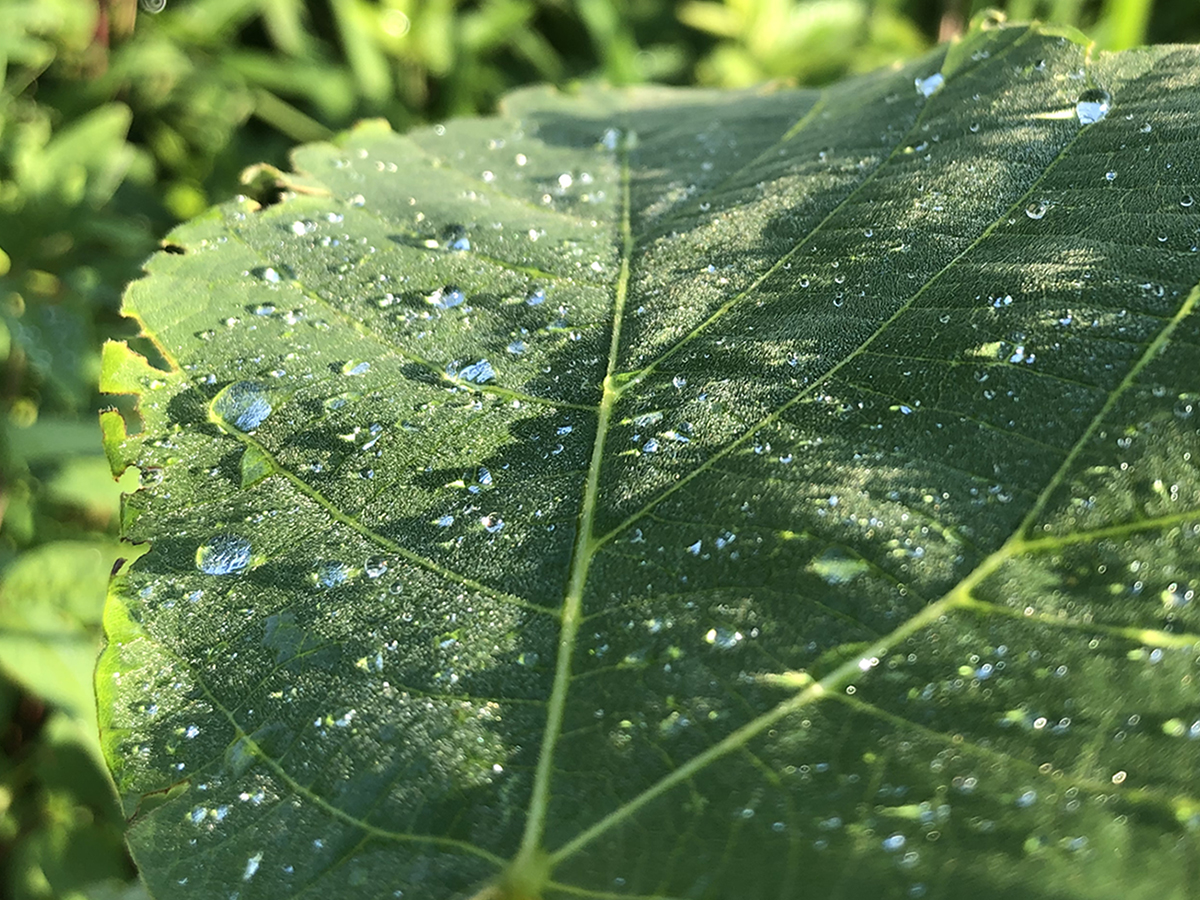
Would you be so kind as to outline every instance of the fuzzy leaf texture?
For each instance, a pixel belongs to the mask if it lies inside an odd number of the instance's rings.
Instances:
[[[1200,479],[1196,471],[1200,270],[1200,52],[1174,46],[1095,56],[1074,36],[1009,26],[982,30],[915,62],[818,90],[529,90],[510,97],[498,118],[463,120],[401,136],[377,122],[297,151],[278,203],[230,202],[178,229],[125,301],[162,352],[164,370],[114,343],[104,357],[106,391],[140,393],[141,433],[110,412],[104,422],[113,467],[138,466],[144,486],[124,502],[124,536],[145,552],[112,580],[98,686],[103,745],[125,802],[132,850],[155,897],[764,900],[768,898],[1188,898],[1200,879]]]

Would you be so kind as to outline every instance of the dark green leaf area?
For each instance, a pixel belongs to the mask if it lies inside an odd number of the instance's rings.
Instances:
[[[1194,48],[1093,55],[1068,37],[1009,27],[979,32],[920,61],[814,92],[769,88],[733,94],[654,89],[519,93],[495,119],[458,121],[401,137],[372,122],[333,142],[299,148],[279,204],[228,203],[178,230],[125,301],[172,365],[157,376],[126,358],[113,368],[139,374],[144,430],[109,451],[145,473],[123,510],[125,536],[150,548],[113,581],[98,680],[103,741],[131,819],[130,843],[159,898],[410,897],[483,900],[860,898],[1189,898],[1200,853],[1200,620],[1200,479],[1198,475],[1200,156],[1194,137],[1200,68]]]

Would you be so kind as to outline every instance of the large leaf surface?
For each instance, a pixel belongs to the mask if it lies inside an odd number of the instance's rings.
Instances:
[[[98,683],[104,744],[131,816],[130,843],[157,897],[708,898],[876,897],[1179,898],[1195,896],[1200,856],[1200,658],[1197,447],[1200,146],[1195,142],[1200,53],[1170,47],[1095,58],[1071,39],[1014,27],[988,32],[907,66],[817,91],[519,93],[497,119],[461,121],[401,137],[370,123],[336,143],[301,148],[279,204],[231,203],[181,228],[126,299],[171,366],[163,372],[114,344],[106,357],[106,389],[140,392],[145,431],[127,439],[114,412],[105,421],[114,462],[140,466],[145,486],[125,504],[126,537],[151,548],[114,581]]]

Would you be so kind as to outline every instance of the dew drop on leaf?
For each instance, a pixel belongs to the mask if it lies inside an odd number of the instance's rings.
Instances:
[[[263,857],[263,852],[260,851],[248,858],[242,877],[242,881],[249,881],[257,873]]]
[[[259,427],[273,411],[265,385],[257,382],[239,381],[228,386],[219,393],[212,402],[212,412],[223,422],[243,432],[249,432]]]
[[[466,299],[463,291],[455,285],[447,285],[436,290],[427,298],[429,303],[440,309],[450,309],[461,305]]]
[[[211,575],[225,575],[237,573],[249,565],[251,554],[251,544],[246,538],[230,533],[219,533],[209,538],[198,546],[195,556],[196,567],[202,572]]]
[[[314,568],[313,579],[317,586],[323,588],[332,588],[344,583],[350,579],[350,568],[342,561],[326,561],[317,564]]]
[[[939,72],[925,78],[919,78],[915,79],[915,86],[918,93],[924,97],[929,97],[944,85],[944,76]]]
[[[453,225],[446,228],[444,239],[447,248],[452,251],[469,251],[471,248],[471,244],[464,227],[460,225]]]
[[[723,627],[709,629],[705,636],[705,642],[718,649],[725,650],[734,649],[743,639],[743,634],[739,631]]]
[[[1031,203],[1027,206],[1025,211],[1028,218],[1035,220],[1039,220],[1043,218],[1051,205],[1048,201],[1045,200]]]
[[[495,372],[491,364],[485,359],[467,366],[460,370],[458,374],[461,379],[476,384],[484,384],[495,379]]]
[[[1095,123],[1105,118],[1110,110],[1111,102],[1111,95],[1106,91],[1094,88],[1086,90],[1080,94],[1075,107],[1076,114],[1081,124],[1086,125]]]

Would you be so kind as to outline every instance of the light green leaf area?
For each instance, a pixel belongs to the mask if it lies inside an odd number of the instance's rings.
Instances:
[[[1013,27],[973,34],[938,73],[945,52],[824,90],[520,92],[500,115],[397,136],[378,122],[298,153],[278,204],[230,203],[179,229],[126,300],[172,366],[161,372],[114,344],[105,358],[107,391],[139,392],[145,430],[132,438],[107,418],[110,456],[141,468],[144,485],[124,505],[125,537],[151,548],[113,582],[98,680],[103,741],[131,818],[129,840],[155,897],[758,900],[768,898],[1170,898],[1194,897],[1200,846],[1200,477],[1196,474],[1200,271],[1200,51],[1168,47],[1093,58],[1066,37]]]
[[[106,581],[119,554],[132,555],[112,541],[54,541],[23,554],[5,570],[0,586],[0,671],[36,696],[52,704],[80,722],[90,749],[95,750],[96,716],[92,683],[100,636],[100,619]],[[107,471],[99,477],[111,487]]]

